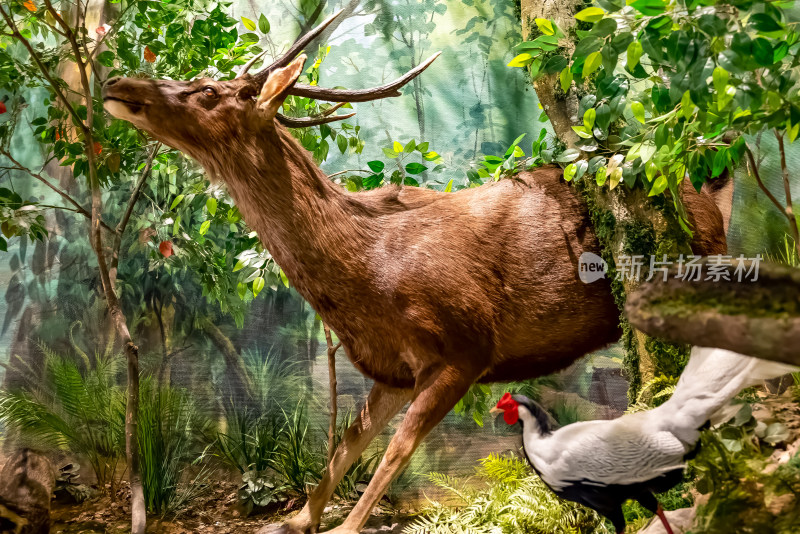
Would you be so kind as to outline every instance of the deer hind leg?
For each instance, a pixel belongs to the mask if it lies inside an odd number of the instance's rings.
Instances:
[[[329,531],[329,534],[353,534],[359,532],[368,519],[371,512],[384,494],[389,484],[408,463],[414,451],[425,437],[455,405],[478,376],[478,374],[447,366],[434,370],[430,373],[419,373],[426,378],[419,380],[415,390],[415,397],[398,431],[392,439],[382,460],[366,491],[341,526]]]
[[[331,463],[323,474],[323,478],[312,493],[302,511],[282,525],[275,526],[269,525],[259,530],[258,534],[284,533],[288,534],[316,532],[324,508],[349,467],[362,453],[370,442],[383,430],[394,415],[412,398],[413,390],[392,388],[381,384],[375,383],[359,415],[346,431],[333,456]]]

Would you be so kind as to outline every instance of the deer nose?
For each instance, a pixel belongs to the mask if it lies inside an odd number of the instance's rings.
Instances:
[[[119,77],[113,77],[109,79],[108,79],[104,85],[105,89],[106,88],[110,87],[118,82],[123,78]]]

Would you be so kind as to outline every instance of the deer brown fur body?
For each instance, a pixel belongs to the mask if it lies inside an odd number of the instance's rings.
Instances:
[[[506,381],[541,376],[565,367],[578,358],[619,338],[618,313],[607,280],[584,285],[578,278],[578,259],[583,252],[601,253],[584,203],[555,166],[520,173],[517,180],[505,180],[449,194],[416,187],[386,187],[354,195],[333,184],[275,117],[276,99],[282,102],[303,67],[301,61],[271,72],[254,102],[252,79],[182,82],[129,79],[111,80],[105,88],[106,108],[198,160],[213,178],[225,182],[240,211],[297,289],[338,336],[353,365],[376,382],[359,417],[347,431],[321,481],[301,513],[278,529],[287,532],[315,532],[323,509],[342,475],[369,442],[409,400],[410,406],[369,487],[338,532],[359,531],[394,476],[405,466],[417,445],[476,381]],[[689,207],[700,232],[720,235],[707,242],[724,247],[722,219],[710,198],[689,192],[700,211]]]

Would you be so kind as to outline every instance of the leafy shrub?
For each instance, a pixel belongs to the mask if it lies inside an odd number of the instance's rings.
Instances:
[[[276,353],[270,352],[264,357],[254,351],[243,354],[243,367],[248,383],[248,397],[245,402],[230,402],[223,405],[223,427],[214,431],[212,438],[214,442],[214,453],[226,464],[244,474],[250,471],[261,472],[273,466],[278,447],[278,441],[283,429],[287,414],[283,410],[293,398],[285,393],[303,391],[304,377],[298,372],[297,363],[281,361]]]
[[[240,506],[245,516],[250,515],[254,510],[264,508],[274,503],[278,503],[284,501],[287,497],[287,486],[277,486],[274,482],[274,477],[270,473],[255,471],[249,471],[243,475],[242,480],[243,484],[239,489],[237,494]]]
[[[575,532],[590,533],[603,533],[608,532],[601,517],[594,511],[576,504],[559,499],[529,468],[525,462],[514,456],[491,455],[481,460],[476,473],[477,481],[483,484],[486,488],[476,490],[475,485],[443,474],[433,473],[428,476],[429,480],[461,502],[461,506],[450,506],[434,501],[423,511],[421,518],[404,529],[404,534],[444,534],[468,532],[497,534],[502,533],[566,534]]]
[[[650,380],[642,386],[636,398],[636,402],[629,407],[626,413],[632,413],[649,410],[662,404],[670,398],[674,392],[678,381],[678,377],[659,375]]]
[[[164,386],[158,387],[149,377],[141,381],[138,434],[141,465],[141,474],[145,500],[148,511],[164,516],[177,510],[190,499],[205,490],[204,480],[211,474],[208,468],[202,467],[194,478],[179,488],[184,471],[189,464],[198,459],[197,445],[192,436],[200,434],[202,422],[198,418],[189,395],[184,391]]]
[[[125,398],[123,389],[118,384],[118,378],[124,366],[124,361],[118,354],[105,358],[96,356],[93,367],[82,367],[73,359],[58,355],[45,346],[40,345],[45,356],[42,370],[37,371],[20,360],[18,368],[29,385],[18,391],[0,391],[0,422],[25,439],[41,444],[47,444],[87,458],[101,487],[113,482],[115,470],[124,453]]]
[[[304,495],[308,492],[309,487],[316,484],[325,466],[325,460],[321,452],[321,448],[310,431],[305,402],[300,400],[292,412],[283,411],[285,422],[280,433],[276,453],[273,458],[271,467],[276,471],[280,479],[294,492]]]

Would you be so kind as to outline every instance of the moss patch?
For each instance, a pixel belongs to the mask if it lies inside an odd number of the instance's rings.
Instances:
[[[609,266],[608,277],[611,282],[612,294],[620,312],[620,324],[625,355],[623,359],[623,372],[629,383],[628,397],[630,402],[635,402],[642,386],[640,347],[636,333],[628,322],[623,312],[626,301],[626,290],[622,281],[616,279],[616,267],[612,251],[616,249],[615,244],[621,237],[623,253],[630,256],[641,255],[645,257],[645,264],[642,270],[642,279],[646,279],[649,272],[649,257],[654,254],[659,261],[663,255],[673,259],[679,254],[691,252],[691,236],[682,229],[677,219],[677,211],[671,199],[661,196],[647,199],[648,206],[663,214],[666,227],[657,229],[653,222],[641,216],[632,220],[618,221],[612,211],[599,205],[595,197],[598,193],[596,186],[586,180],[575,183],[586,204],[594,230],[599,239],[602,251],[601,255]],[[643,348],[651,355],[654,375],[664,374],[677,376],[682,371],[688,357],[688,346],[669,343],[646,335]]]
[[[800,302],[791,298],[781,299],[779,292],[754,291],[745,298],[721,290],[717,295],[712,296],[699,292],[691,292],[678,294],[673,296],[654,299],[649,307],[652,313],[661,316],[672,316],[689,317],[699,312],[712,311],[721,315],[744,315],[750,317],[784,319],[800,317]]]
[[[658,356],[654,362],[655,364],[654,375],[663,375],[676,377],[680,375],[687,364],[690,352],[690,346],[670,343],[659,339],[648,336],[645,342],[645,348],[650,353]]]

